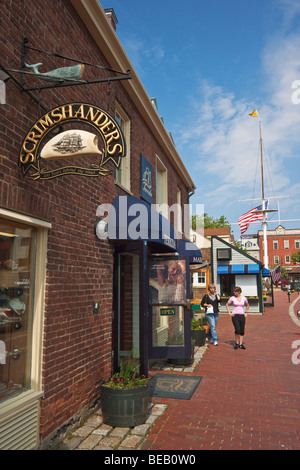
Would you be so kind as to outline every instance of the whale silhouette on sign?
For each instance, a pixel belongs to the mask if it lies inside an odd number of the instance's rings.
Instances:
[[[37,78],[45,81],[56,82],[62,82],[68,79],[72,79],[77,80],[82,78],[84,71],[84,64],[77,64],[77,65],[58,68],[44,73],[39,72],[39,68],[43,65],[42,63],[30,64],[25,63],[26,67],[33,71]]]

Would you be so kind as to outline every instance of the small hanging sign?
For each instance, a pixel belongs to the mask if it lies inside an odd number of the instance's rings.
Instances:
[[[144,156],[145,155],[141,154],[141,197],[145,200],[151,204],[153,203],[153,168],[152,166]]]
[[[109,113],[94,105],[83,103],[69,103],[57,107],[49,111],[34,123],[24,139],[19,153],[19,165],[24,176],[30,169],[35,172],[30,175],[34,179],[49,179],[68,174],[75,174],[85,176],[96,176],[105,175],[110,171],[105,167],[111,160],[118,169],[122,157],[126,156],[126,146],[124,137],[118,123]],[[89,167],[65,166],[60,168],[50,169],[42,165],[49,160],[69,159],[73,160],[84,155],[99,155],[99,163],[93,164]],[[93,132],[84,131],[75,127],[70,129],[70,124],[78,122],[91,127]],[[61,127],[68,123],[68,130],[49,138],[54,129]],[[100,142],[102,149],[98,148]]]
[[[174,316],[176,315],[176,311],[175,308],[160,308],[160,315],[163,316]]]

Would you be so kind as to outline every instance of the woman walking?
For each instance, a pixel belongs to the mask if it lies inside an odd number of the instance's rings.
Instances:
[[[236,342],[234,348],[235,349],[241,348],[242,349],[246,349],[243,344],[243,340],[245,329],[245,322],[249,308],[249,304],[247,299],[242,294],[242,290],[238,285],[233,289],[234,295],[228,301],[226,304],[227,311],[232,318],[232,320],[235,330],[235,338]],[[233,309],[231,314],[229,307],[233,303]]]
[[[219,310],[220,296],[217,294],[215,285],[210,283],[208,287],[209,293],[205,294],[201,302],[201,306],[205,308],[205,315],[210,327],[210,330],[208,336],[208,341],[212,343],[216,346],[218,345],[218,340],[216,331],[216,327],[218,322],[219,316]]]

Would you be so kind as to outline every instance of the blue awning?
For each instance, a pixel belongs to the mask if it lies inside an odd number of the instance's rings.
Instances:
[[[217,274],[258,274],[260,271],[260,265],[258,264],[251,264],[247,265],[219,265],[217,268]]]
[[[118,196],[114,201],[109,211],[108,224],[108,238],[111,240],[125,240],[132,241],[141,240],[161,244],[166,249],[177,252],[177,241],[174,227],[166,218],[159,213],[148,203],[138,198],[131,196]]]
[[[186,256],[188,256],[190,264],[201,264],[202,262],[202,254],[198,247],[193,243],[187,240],[180,239],[178,242],[178,248],[177,250],[179,255]]]
[[[263,268],[262,272],[262,276],[269,276],[270,274],[270,270],[266,268]]]

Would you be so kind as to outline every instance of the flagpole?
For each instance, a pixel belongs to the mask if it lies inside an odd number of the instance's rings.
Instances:
[[[261,169],[262,191],[262,201],[263,219],[262,223],[263,227],[263,232],[264,254],[264,265],[267,270],[269,267],[268,253],[267,236],[267,219],[265,203],[264,184],[263,158],[262,132],[261,118],[260,117],[258,113],[259,121],[260,140],[261,162]]]

